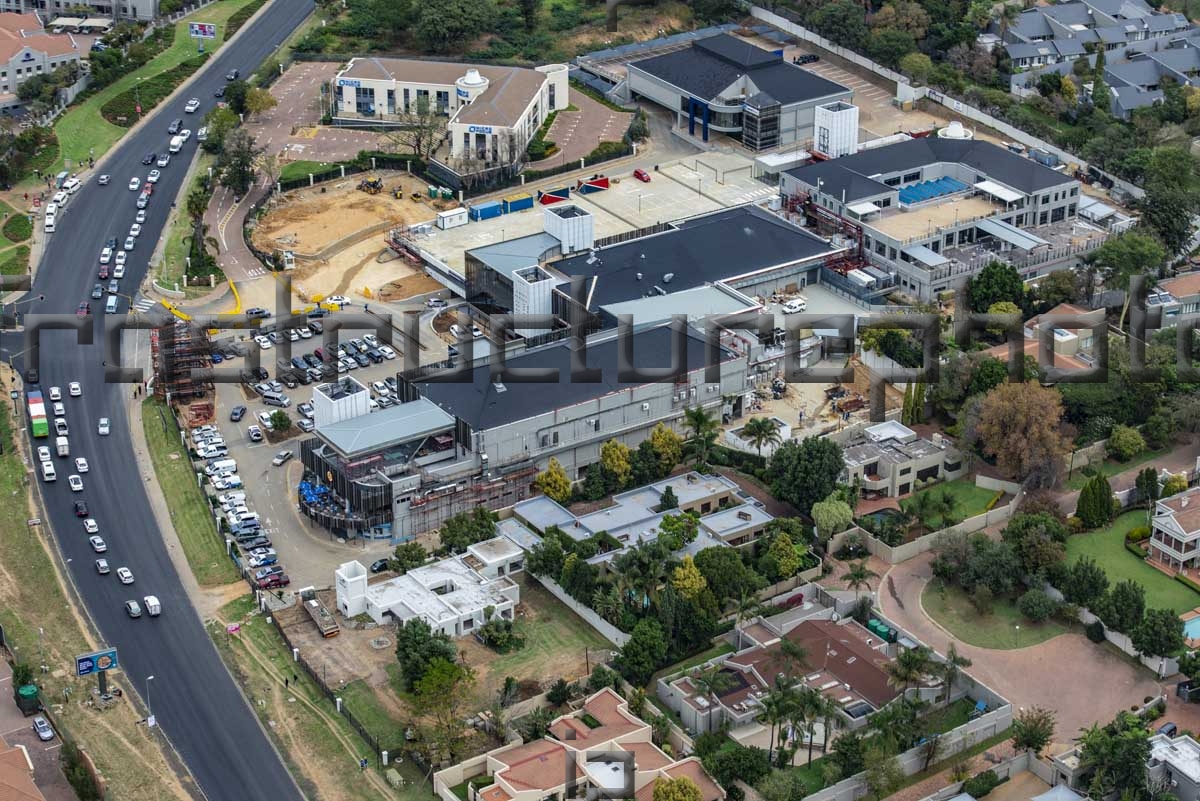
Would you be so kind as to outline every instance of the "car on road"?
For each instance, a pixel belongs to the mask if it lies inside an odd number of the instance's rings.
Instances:
[[[191,114],[196,112],[200,105],[200,100],[194,97],[189,100],[185,106],[185,113]]]
[[[161,168],[165,167],[170,163],[171,157],[169,153],[164,153],[158,157],[155,163],[157,167]]]
[[[135,237],[130,236],[125,239],[124,246],[124,251],[131,251],[134,249],[136,242]]]
[[[85,473],[89,471],[89,465],[86,459],[87,458],[79,457],[75,459],[76,470],[80,473]]]
[[[649,183],[651,180],[650,175],[643,169],[634,169],[633,177],[639,181],[645,183]]]
[[[130,584],[134,583],[134,578],[132,572],[125,566],[117,568],[117,576],[122,584]]]
[[[339,307],[343,307],[350,304],[350,299],[345,296],[339,295],[336,295],[325,298],[322,302],[325,304],[332,304]]]
[[[294,452],[290,450],[285,450],[277,453],[271,463],[275,466],[281,466],[294,457]]]
[[[113,279],[108,283],[107,288],[107,292],[111,295],[115,295],[119,293],[119,282],[117,279]]]
[[[264,437],[262,429],[257,425],[250,425],[247,430],[248,438],[253,442],[262,442]]]
[[[427,299],[426,304],[427,308],[434,309],[443,308],[447,307],[448,303],[445,299],[437,297]]]
[[[226,81],[232,81],[238,79],[240,75],[240,69],[234,68],[227,73],[225,77]]]
[[[97,536],[90,536],[89,542],[93,550],[97,553],[105,553],[107,550],[107,545],[101,537]]]
[[[370,568],[370,572],[375,574],[386,571],[388,568],[388,560],[384,558],[382,559],[378,559],[371,563]]]
[[[101,558],[95,560],[95,566],[98,573],[102,575],[106,575],[110,573],[110,567],[107,559]]]
[[[136,191],[140,188],[141,184],[141,179],[135,176],[131,178],[129,182],[128,187],[130,191]]]
[[[98,435],[102,436],[106,436],[110,434],[110,420],[106,417],[101,417],[98,422]]]
[[[156,157],[156,153],[152,152],[144,156],[141,163],[144,165],[149,165],[153,163]]]
[[[85,533],[90,534],[97,534],[99,529],[97,521],[92,518],[86,518],[84,522]]]
[[[65,416],[65,404],[61,402],[53,402],[53,413],[56,417],[60,417]]]
[[[91,295],[92,299],[101,299],[104,294],[103,285],[99,283],[95,283],[94,287]]]
[[[214,97],[219,98],[223,98],[225,94],[225,87],[221,85],[214,93]]]
[[[52,386],[49,390],[49,397],[51,401],[58,401],[62,400],[62,395],[61,388],[57,386]]]
[[[39,461],[51,461],[51,452],[49,447],[45,446],[39,446],[37,450]]]
[[[101,186],[105,186],[110,183],[111,179],[110,175],[106,174],[103,174],[98,177],[97,183]]]
[[[74,515],[78,518],[87,518],[90,514],[85,500],[78,500],[73,502]]]
[[[82,492],[84,488],[82,480],[80,476],[75,474],[68,476],[68,483],[72,492]]]
[[[102,250],[100,254],[99,260],[101,264],[108,264],[111,262],[115,248],[110,246],[105,246]]]
[[[189,141],[192,135],[192,131],[189,129],[184,129],[179,132],[179,136],[186,142]]]
[[[115,261],[114,272],[115,274],[115,268],[122,268],[126,265],[128,257],[128,253],[123,250],[117,252]]]
[[[146,180],[147,184],[153,184],[157,183],[161,176],[161,172],[157,169],[152,169],[149,173]]]
[[[229,418],[231,422],[239,422],[245,415],[247,408],[243,405],[238,405],[232,409]]]
[[[149,199],[149,195],[145,194],[140,194],[137,200],[136,205],[139,210],[144,209],[148,206]]]
[[[70,382],[68,385],[68,392],[71,397],[80,397],[82,394],[81,384],[78,382]]]
[[[255,319],[265,319],[271,317],[271,313],[263,307],[252,307],[246,311],[247,318],[252,320]]]
[[[125,601],[124,608],[130,618],[140,618],[142,614],[141,608],[138,602],[134,600]]]
[[[45,717],[39,715],[33,719],[32,726],[37,735],[39,740],[46,742],[53,740],[55,736],[55,732]]]
[[[162,608],[158,598],[153,595],[148,595],[143,598],[144,606],[149,616],[154,617],[158,616],[162,613]]]
[[[179,133],[184,124],[182,119],[176,118],[168,125],[168,134],[173,136]]]
[[[290,578],[285,574],[274,574],[257,581],[257,585],[259,589],[275,589],[285,587],[290,584]]]

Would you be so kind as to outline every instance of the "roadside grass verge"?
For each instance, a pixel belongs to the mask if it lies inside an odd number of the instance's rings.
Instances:
[[[155,268],[155,279],[165,288],[182,290],[190,297],[196,297],[212,291],[207,285],[184,287],[184,276],[187,270],[187,258],[189,254],[193,229],[186,211],[187,195],[201,186],[210,166],[215,164],[215,156],[201,150],[192,169],[191,179],[183,189],[169,219],[166,240],[164,244],[161,263]],[[208,236],[219,237],[217,230],[209,230]],[[230,233],[241,237],[241,230]]]
[[[340,162],[320,162],[309,160],[299,160],[286,163],[281,167],[279,181],[287,181],[300,178],[305,178],[310,174],[316,174],[337,166]]]
[[[1097,465],[1089,465],[1087,474],[1081,469],[1077,469],[1067,483],[1068,488],[1074,490],[1081,490],[1094,474],[1099,473],[1109,478],[1126,471],[1131,470],[1150,461],[1160,458],[1169,453],[1169,449],[1164,448],[1159,450],[1145,450],[1125,462],[1107,459]]]
[[[224,544],[216,532],[213,518],[199,486],[189,458],[180,438],[180,431],[164,403],[149,397],[142,405],[143,427],[157,478],[165,497],[170,499],[171,517],[192,571],[201,586],[223,585],[238,581],[239,576],[232,562],[225,553]]]
[[[27,241],[32,236],[32,223],[26,214],[17,212],[6,204],[0,202],[0,210],[6,217],[0,237],[0,248],[13,244]]]
[[[1053,619],[1037,624],[1032,623],[1021,614],[1013,600],[1008,598],[995,598],[990,615],[980,615],[965,592],[958,587],[948,586],[936,586],[939,582],[931,582],[922,593],[921,604],[927,614],[956,638],[970,645],[993,650],[1010,650],[1032,646],[1068,632],[1070,628]]]
[[[28,245],[19,245],[0,252],[0,275],[24,275],[29,273],[31,250]]]

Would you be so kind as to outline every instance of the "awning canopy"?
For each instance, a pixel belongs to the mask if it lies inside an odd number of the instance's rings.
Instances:
[[[112,19],[106,18],[92,17],[84,20],[80,23],[80,27],[100,28],[107,29],[112,27],[113,23]]]
[[[861,217],[867,214],[881,212],[881,207],[871,202],[860,202],[850,204],[846,207],[849,211]]]
[[[1111,216],[1116,213],[1115,209],[1093,198],[1083,196],[1080,200],[1078,208],[1079,215],[1088,219],[1099,221]]]
[[[978,222],[975,227],[982,231],[1023,250],[1031,250],[1040,246],[1049,246],[1050,243],[1032,234],[1019,229],[998,219],[993,218]]]
[[[68,17],[59,17],[52,22],[48,27],[54,28],[59,27],[77,27],[83,24],[84,20],[82,18]]]
[[[974,184],[975,188],[1006,203],[1013,203],[1023,198],[1022,194],[989,180],[984,180]]]
[[[949,263],[949,259],[946,258],[927,247],[923,245],[917,245],[904,248],[904,252],[922,264],[928,267],[935,268]]]

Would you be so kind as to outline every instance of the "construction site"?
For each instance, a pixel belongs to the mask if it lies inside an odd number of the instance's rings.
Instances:
[[[150,341],[153,375],[151,389],[156,397],[182,404],[190,404],[198,410],[201,405],[194,402],[208,400],[208,416],[212,413],[211,395],[214,387],[210,372],[212,365],[212,344],[206,331],[185,320],[176,320],[150,331]]]

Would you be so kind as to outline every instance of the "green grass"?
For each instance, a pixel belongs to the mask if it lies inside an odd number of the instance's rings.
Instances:
[[[190,252],[190,241],[193,231],[191,223],[185,210],[186,200],[182,200],[172,212],[163,249],[162,260],[155,271],[156,280],[167,289],[178,289],[187,293],[189,297],[197,297],[211,291],[206,283],[196,287],[184,287],[184,276],[187,270],[187,257]],[[215,163],[215,157],[202,150],[197,158],[193,181],[182,197],[200,186],[208,168]],[[226,231],[226,236],[241,236],[241,231],[234,226]],[[221,234],[215,229],[209,229],[208,236],[219,239]],[[223,276],[218,275],[218,281],[223,280]]]
[[[23,213],[15,213],[5,205],[3,211],[8,212],[8,217],[3,227],[3,235],[0,239],[6,242],[20,243],[29,240],[32,234],[32,223],[29,216]]]
[[[585,648],[598,649],[611,647],[610,643],[595,631],[582,619],[542,588],[529,582],[521,582],[521,602],[538,608],[537,619],[518,618],[514,625],[515,632],[525,638],[525,647],[507,654],[497,654],[489,663],[489,672],[495,676],[533,677],[543,675],[537,667],[556,655],[570,651],[581,653]]]
[[[389,747],[402,742],[406,723],[392,715],[380,702],[376,693],[364,680],[360,679],[349,683],[338,691],[344,705],[361,725],[380,741],[381,747]]]
[[[26,245],[20,245],[9,249],[0,251],[0,274],[7,275],[24,275],[29,273],[30,253],[30,247]]]
[[[995,498],[1003,493],[976,486],[973,479],[959,479],[947,482],[940,482],[914,493],[914,497],[929,492],[941,493],[948,490],[958,502],[953,514],[959,521],[984,513]],[[934,515],[922,521],[929,530],[936,530],[944,527],[940,515]]]
[[[650,681],[651,687],[659,676],[673,675],[693,668],[721,655],[734,652],[735,648],[731,643],[721,642],[693,656],[667,667],[655,674],[655,678]]]
[[[323,172],[333,167],[338,166],[339,162],[320,162],[308,160],[297,160],[283,165],[280,170],[280,181],[287,181],[300,178],[305,178],[310,174],[315,174]]]
[[[1147,462],[1161,457],[1168,453],[1169,449],[1146,450],[1126,462],[1120,462],[1108,459],[1097,465],[1089,465],[1088,470],[1092,473],[1100,473],[1109,478],[1142,465]],[[1076,469],[1067,484],[1070,489],[1081,490],[1091,476],[1085,475],[1082,469]]]
[[[1147,608],[1168,608],[1180,613],[1200,606],[1200,595],[1140,560],[1124,548],[1125,534],[1134,527],[1146,524],[1145,511],[1131,511],[1120,516],[1106,529],[1070,537],[1067,542],[1067,560],[1072,563],[1084,555],[1090,556],[1105,570],[1111,585],[1124,580],[1133,580],[1144,588]]]
[[[953,586],[941,587],[931,583],[923,591],[921,599],[924,610],[932,619],[957,639],[974,646],[995,650],[1008,650],[1032,646],[1068,632],[1068,627],[1053,619],[1040,624],[1032,623],[1021,614],[1014,601],[1004,598],[995,599],[992,613],[986,616],[979,616],[965,591]],[[1018,633],[1016,625],[1021,625]]]
[[[1013,735],[1011,727],[987,739],[980,741],[971,747],[954,755],[943,759],[931,765],[928,770],[918,772],[905,778],[899,787],[892,792],[898,793],[904,789],[919,783],[948,769],[951,765],[965,757],[970,757],[978,755],[991,748],[1010,739]]]
[[[174,418],[160,401],[150,397],[142,405],[143,427],[157,478],[165,497],[170,499],[171,516],[188,562],[200,586],[222,585],[237,581],[239,577],[234,565],[226,555],[223,541],[216,532],[212,515],[197,483],[195,472],[180,439],[180,434]]]
[[[97,159],[118,141],[127,129],[110,123],[101,116],[101,108],[112,99],[134,88],[140,80],[162,74],[197,56],[196,43],[187,35],[188,23],[192,21],[217,23],[217,39],[206,43],[206,50],[212,52],[224,42],[226,23],[235,13],[255,0],[218,0],[220,1],[178,21],[175,39],[171,47],[158,55],[140,68],[116,81],[69,110],[54,126],[58,137],[60,153],[50,169],[53,173],[64,169],[64,159],[70,159],[74,166],[87,159],[92,151]]]
[[[19,213],[6,203],[0,201],[0,218],[6,215],[10,219]],[[8,226],[6,225],[0,229],[0,250],[16,244],[16,242],[6,236],[4,229]]]
[[[792,769],[793,774],[798,777],[805,787],[806,794],[811,794],[817,792],[826,786],[822,774],[822,769],[824,757],[815,757],[811,763],[806,762]],[[807,746],[802,744],[799,751],[802,760],[807,760]]]
[[[463,801],[468,801],[468,789],[472,784],[476,789],[480,789],[493,785],[496,777],[483,774],[482,775],[474,776],[459,784],[449,788],[450,792]]]
[[[936,710],[927,716],[929,734],[944,734],[968,722],[976,704],[974,700],[964,697],[941,709]]]

